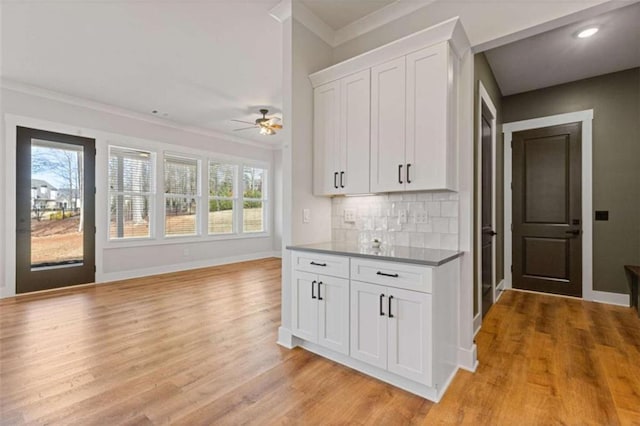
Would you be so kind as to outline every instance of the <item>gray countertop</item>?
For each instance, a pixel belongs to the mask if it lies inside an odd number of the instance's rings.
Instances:
[[[344,242],[326,242],[314,244],[287,246],[287,249],[300,251],[304,251],[355,257],[370,258],[388,261],[392,261],[425,265],[430,266],[439,266],[461,256],[462,252],[447,250],[408,247],[400,246],[383,246],[379,248],[375,248],[354,243]]]

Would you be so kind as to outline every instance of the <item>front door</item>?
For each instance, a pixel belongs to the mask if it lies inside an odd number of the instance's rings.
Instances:
[[[17,131],[16,222],[16,293],[22,293],[95,282],[95,210],[94,206],[95,178],[94,174],[95,152],[95,140],[76,136],[18,127]]]
[[[523,289],[582,297],[581,182],[581,123],[567,124],[513,133],[513,287]]]

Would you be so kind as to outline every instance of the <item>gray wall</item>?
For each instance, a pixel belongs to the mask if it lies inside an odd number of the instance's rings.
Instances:
[[[593,210],[609,210],[609,221],[594,221],[594,266],[594,290],[622,293],[628,293],[623,264],[640,264],[640,67],[628,70],[520,94],[504,97],[502,101],[504,123],[589,109],[594,109],[593,132]]]
[[[503,150],[502,127],[503,120],[502,101],[502,94],[484,53],[474,55],[474,156],[475,170],[477,170],[481,152],[480,141],[478,134],[478,118],[479,82],[481,81],[496,108],[496,156],[495,162],[496,168],[496,222],[493,229],[498,233],[495,240],[496,248],[496,285],[504,278],[503,262],[504,256],[503,250],[504,244],[503,221],[503,181],[500,177],[504,175],[503,168]],[[477,247],[478,231],[477,226],[478,216],[481,211],[478,191],[475,191],[474,200],[474,247]],[[478,293],[478,288],[481,284],[478,279],[477,274],[474,274],[474,316],[479,312]],[[476,251],[474,259],[474,271],[477,271],[480,251]],[[477,172],[474,179],[477,188]]]

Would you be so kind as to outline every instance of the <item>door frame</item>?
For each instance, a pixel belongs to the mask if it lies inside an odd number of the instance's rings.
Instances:
[[[512,288],[512,276],[511,267],[513,259],[512,252],[512,205],[513,201],[511,185],[512,181],[512,134],[515,132],[578,122],[582,124],[581,156],[582,170],[581,182],[582,206],[582,299],[587,300],[596,300],[611,303],[617,303],[619,298],[611,298],[610,293],[593,291],[593,223],[592,210],[593,206],[592,191],[593,172],[592,167],[592,131],[593,109],[574,112],[555,115],[508,123],[503,124],[504,148],[504,288]],[[626,302],[626,295],[619,295],[624,297]]]
[[[479,330],[482,320],[482,219],[481,207],[482,199],[482,114],[483,105],[488,109],[492,117],[490,121],[492,136],[491,146],[492,164],[492,183],[491,187],[492,195],[492,223],[495,230],[496,224],[496,193],[497,183],[496,179],[497,127],[497,110],[490,96],[482,83],[479,79],[478,81],[477,129],[476,127],[478,144],[476,147],[478,154],[477,161],[476,191],[477,197],[476,216],[476,236],[477,266],[476,270],[478,306],[478,311],[474,318],[474,331]],[[492,246],[492,297],[494,304],[497,300],[496,288],[498,287],[496,282],[497,272],[496,268],[497,264],[496,239],[494,239]]]

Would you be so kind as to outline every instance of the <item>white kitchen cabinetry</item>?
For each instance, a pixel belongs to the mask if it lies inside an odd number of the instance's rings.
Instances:
[[[329,268],[325,271],[332,273],[340,273],[340,268],[330,268],[331,256],[313,256],[308,265],[293,269],[292,278],[292,332],[296,336],[340,353],[349,354],[349,290],[348,271],[346,278],[320,274],[313,272],[304,272],[310,268]],[[306,262],[308,255],[302,254],[296,258],[298,265]],[[338,258],[337,264],[342,260],[346,260],[348,266],[348,258]]]
[[[314,89],[314,194],[319,195],[358,194],[369,192],[369,157],[370,107],[370,75],[367,69]]]
[[[440,43],[372,68],[371,162],[371,192],[410,191],[444,189],[455,190],[457,185],[455,118],[456,77],[457,61],[447,41]]]
[[[319,254],[314,252],[292,251],[293,298],[292,333],[300,339],[299,345],[319,354],[432,400],[438,400],[457,369],[457,345],[459,261],[455,259],[437,267],[349,256]]]

